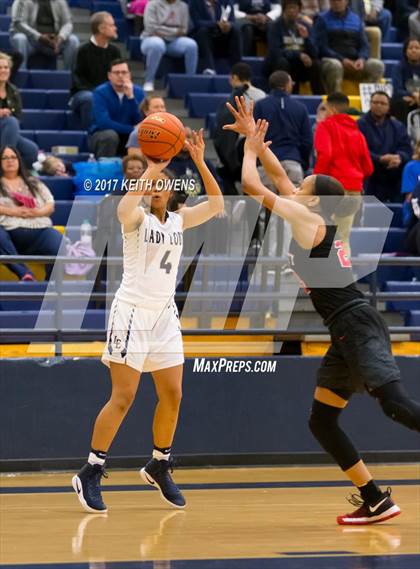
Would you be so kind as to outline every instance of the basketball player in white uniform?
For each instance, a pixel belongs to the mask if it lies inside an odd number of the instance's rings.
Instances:
[[[169,162],[158,163],[148,160],[148,167],[140,179],[153,181],[153,191],[145,191],[145,184],[134,191],[127,192],[118,204],[117,215],[122,226],[124,266],[123,279],[112,304],[108,324],[107,340],[102,360],[110,369],[112,384],[112,395],[96,419],[88,461],[73,478],[72,484],[84,509],[90,512],[106,512],[107,508],[102,500],[100,483],[108,450],[135,397],[142,372],[152,372],[158,399],[153,422],[154,447],[152,458],[140,472],[143,480],[159,489],[163,500],[177,508],[185,508],[185,499],[170,476],[171,465],[170,453],[177,422],[182,392],[183,346],[177,309],[174,300],[177,272],[181,254],[184,230],[202,224],[224,210],[223,198],[219,186],[205,164],[204,157],[205,146],[202,129],[187,146],[203,181],[209,200],[192,207],[185,207],[176,213],[166,211],[170,191],[155,191],[157,178],[167,178],[163,171]],[[150,213],[146,213],[140,203],[143,196],[150,201]]]

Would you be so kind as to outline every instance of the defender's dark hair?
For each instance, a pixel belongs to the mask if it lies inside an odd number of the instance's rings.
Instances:
[[[358,199],[350,196],[346,196],[345,191],[341,183],[333,177],[325,175],[319,174],[315,176],[314,195],[320,196],[320,204],[322,212],[330,218],[333,214],[338,217],[344,217],[355,213],[359,208],[360,204]]]
[[[231,76],[232,75],[236,75],[239,79],[239,80],[244,82],[247,81],[251,81],[252,75],[252,70],[250,66],[246,63],[242,62],[240,62],[233,65],[230,71]]]

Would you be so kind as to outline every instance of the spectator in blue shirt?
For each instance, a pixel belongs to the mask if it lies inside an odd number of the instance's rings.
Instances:
[[[374,168],[374,172],[367,181],[366,193],[375,196],[382,201],[399,201],[402,170],[405,164],[411,158],[412,150],[406,127],[400,122],[390,116],[390,97],[383,91],[378,91],[372,94],[370,104],[370,111],[358,121],[359,130],[365,135]]]
[[[117,59],[110,63],[108,75],[108,81],[97,87],[93,93],[93,105],[92,112],[93,122],[90,130],[89,145],[96,158],[104,157],[121,156],[125,154],[125,145],[134,126],[140,122],[139,104],[144,96],[144,92],[139,86],[133,85],[127,60]]]
[[[401,191],[404,196],[404,201],[408,203],[411,199],[414,189],[419,182],[420,184],[420,141],[418,141],[415,146],[415,148],[412,156],[412,160],[406,163],[403,171],[402,178]]]
[[[232,65],[240,61],[242,52],[240,34],[238,29],[235,24],[234,6],[232,0],[195,0],[189,4],[190,10],[190,14],[193,25],[193,30],[192,35],[198,44],[203,73],[215,75],[215,57],[226,57],[227,54]]]
[[[369,58],[369,47],[363,23],[359,16],[348,7],[348,0],[330,0],[331,9],[319,15],[314,26],[315,30],[316,43],[322,60],[322,73],[326,90],[328,94],[342,91],[342,83],[343,77],[358,81],[377,82],[383,77],[384,65],[379,59]]]
[[[399,64],[394,68],[392,80],[393,88],[392,114],[402,122],[407,123],[407,118],[409,113],[420,108],[420,41],[416,39],[409,39],[404,43],[403,50],[403,56]]]
[[[320,64],[318,57],[318,51],[313,41],[310,27],[301,17],[300,12],[302,5],[300,0],[283,0],[283,14],[270,27],[268,38],[268,51],[264,65],[264,72],[268,76],[276,70],[283,70],[290,74],[295,83],[295,91],[298,92],[300,82],[310,81],[313,94],[324,94],[324,87],[321,79]]]
[[[420,256],[420,183],[418,183],[414,189],[410,197],[410,216],[408,221],[407,232],[404,245],[405,252],[409,254],[409,255]]]

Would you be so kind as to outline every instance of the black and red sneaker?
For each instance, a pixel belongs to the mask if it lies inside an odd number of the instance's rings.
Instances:
[[[340,525],[363,525],[383,522],[392,518],[400,514],[402,510],[391,500],[391,488],[388,488],[382,495],[379,501],[373,505],[363,501],[359,495],[354,494],[347,500],[353,505],[358,507],[358,509],[352,513],[337,517],[337,523]]]

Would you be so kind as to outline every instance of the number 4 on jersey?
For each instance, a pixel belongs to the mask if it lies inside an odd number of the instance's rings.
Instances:
[[[337,254],[339,261],[340,264],[342,268],[351,268],[352,266],[351,261],[348,257],[346,251],[345,251],[343,242],[340,240],[336,240],[334,243],[335,249],[337,249]]]
[[[170,252],[168,249],[163,256],[161,260],[160,267],[161,269],[165,270],[166,274],[169,274],[172,268],[172,263],[168,262],[168,258],[170,254]]]

